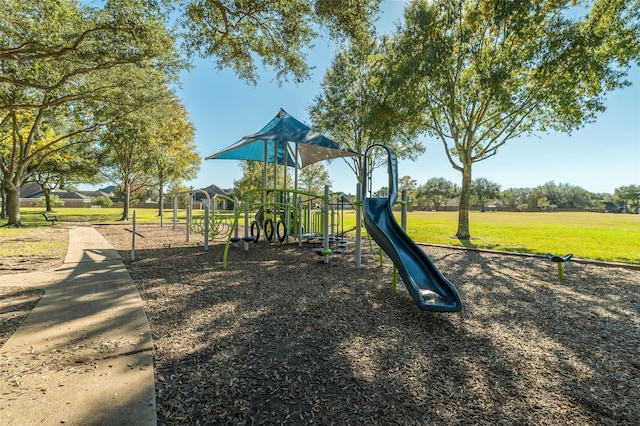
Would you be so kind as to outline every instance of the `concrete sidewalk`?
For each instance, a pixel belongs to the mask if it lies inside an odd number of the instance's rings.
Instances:
[[[93,228],[88,226],[77,226],[69,229],[69,246],[64,266],[52,271],[0,276],[0,286],[29,286],[44,290],[43,297],[20,327],[0,349],[0,425],[156,425],[156,414],[151,333],[141,298],[119,255],[112,245]]]

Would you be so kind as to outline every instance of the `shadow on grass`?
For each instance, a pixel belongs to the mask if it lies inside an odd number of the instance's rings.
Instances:
[[[475,249],[479,248],[477,246],[473,244],[471,239],[461,239],[457,237],[451,237],[457,239],[462,246],[468,249]]]

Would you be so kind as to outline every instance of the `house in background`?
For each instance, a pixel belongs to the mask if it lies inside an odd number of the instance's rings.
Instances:
[[[95,190],[83,190],[77,192],[79,193],[92,198],[96,198],[102,196],[104,196],[110,199],[114,202],[116,201],[114,191],[115,193],[116,186],[112,185],[101,189]]]
[[[224,190],[214,184],[202,189],[201,191],[205,191],[209,196],[212,201],[216,195],[222,195],[226,197],[231,197],[230,190]],[[234,208],[233,203],[222,197],[218,197],[216,201],[215,209],[220,210],[228,210]],[[203,204],[206,200],[206,196],[202,192],[198,191],[193,195],[194,201],[200,206],[198,207],[203,208]]]
[[[50,194],[56,196],[63,202],[65,207],[74,207],[78,208],[89,207],[91,206],[91,197],[74,191],[67,191],[56,189],[52,189]],[[39,184],[32,182],[22,185],[20,193],[20,207],[32,207],[40,198],[44,197],[44,192]]]
[[[91,207],[92,203],[92,199],[101,196],[105,196],[116,202],[114,191],[117,187],[112,185],[96,190],[66,191],[55,189],[51,190],[51,195],[56,195],[60,200],[64,202],[64,207],[74,207],[78,208]],[[45,195],[39,184],[31,182],[23,185],[20,192],[20,203],[21,207],[32,207]],[[213,201],[216,195],[223,195],[230,198],[230,190],[223,189],[213,184],[195,193],[194,198],[194,207],[202,209],[207,198],[202,191],[206,192]],[[233,203],[225,198],[217,197],[215,208],[219,210],[228,210],[234,208]],[[139,203],[139,207],[155,207],[158,201],[149,201],[144,203]],[[115,203],[113,207],[121,207]]]

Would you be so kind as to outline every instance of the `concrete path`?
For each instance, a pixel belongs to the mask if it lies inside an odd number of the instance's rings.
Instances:
[[[77,226],[69,229],[69,246],[64,266],[52,271],[0,276],[0,286],[26,286],[44,289],[43,297],[20,327],[0,349],[0,425],[156,425],[156,414],[151,333],[141,298],[118,253],[109,242],[90,226]]]

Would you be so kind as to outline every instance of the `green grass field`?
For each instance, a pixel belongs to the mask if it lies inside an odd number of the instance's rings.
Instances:
[[[640,264],[640,215],[575,212],[532,213],[510,212],[474,212],[470,212],[471,241],[460,241],[454,237],[457,229],[457,212],[410,212],[407,217],[408,233],[415,241],[442,245],[459,246],[515,252],[541,254],[551,253],[561,255],[572,253],[577,257],[582,258]],[[57,208],[54,213],[66,222],[90,221],[104,223],[117,222],[122,213],[122,209],[81,209]],[[21,212],[22,223],[27,226],[50,226],[41,214],[43,210],[35,208],[23,208]],[[136,209],[136,220],[141,223],[160,223],[156,209]],[[355,212],[345,212],[344,223],[345,230],[355,225]],[[173,210],[165,210],[164,224],[170,224],[173,219]],[[185,221],[185,213],[183,209],[177,213],[181,222]],[[0,234],[10,230],[0,228]]]
[[[640,215],[591,213],[587,212],[522,213],[518,212],[482,212],[471,211],[470,216],[470,225],[471,241],[460,241],[454,237],[457,230],[458,212],[408,212],[407,217],[407,233],[417,242],[455,246],[459,246],[515,252],[541,254],[551,253],[562,255],[573,252],[575,257],[640,264]],[[345,214],[345,227],[355,225],[355,214]],[[400,221],[399,212],[395,217]]]
[[[63,208],[59,207],[53,209],[52,215],[56,215],[64,222],[118,223],[122,213],[122,208]],[[51,224],[46,222],[42,214],[45,210],[42,208],[21,208],[21,221],[24,226],[50,226]],[[130,217],[134,216],[132,211],[136,210],[136,221],[140,223],[161,223],[156,209],[145,208],[147,209],[130,209]],[[164,221],[171,221],[173,217],[173,209],[164,209]],[[185,221],[186,215],[185,210],[178,210],[178,216],[179,220]]]

